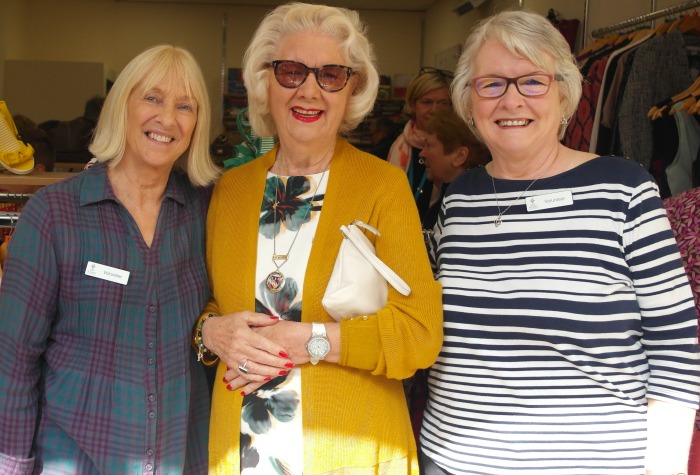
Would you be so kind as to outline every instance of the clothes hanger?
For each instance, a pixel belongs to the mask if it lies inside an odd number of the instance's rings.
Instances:
[[[695,10],[690,14],[685,16],[678,28],[681,32],[685,34],[700,35],[700,16],[698,16],[698,12]]]
[[[655,105],[648,111],[647,116],[653,120],[655,120],[662,117],[665,110],[674,105],[675,103],[689,99],[694,96],[696,99],[700,94],[700,75],[687,89]]]

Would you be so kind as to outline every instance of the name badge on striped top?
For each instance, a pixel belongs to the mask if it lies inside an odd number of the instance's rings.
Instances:
[[[572,192],[569,190],[557,192],[534,196],[527,198],[526,206],[528,212],[549,209],[558,207],[569,206],[573,204]]]

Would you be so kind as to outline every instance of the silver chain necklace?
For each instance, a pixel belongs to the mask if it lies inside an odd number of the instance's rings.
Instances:
[[[502,223],[502,217],[515,203],[519,201],[522,197],[534,184],[537,181],[544,175],[544,171],[543,173],[532,181],[509,206],[502,211],[501,210],[496,190],[495,181],[493,175],[489,175],[491,176],[493,190],[498,210],[498,214],[494,221],[495,227],[499,227]]]
[[[277,208],[279,204],[279,177],[276,186],[276,199],[273,205],[273,248],[272,261],[276,269],[268,274],[265,283],[266,289],[272,293],[278,293],[283,289],[286,283],[286,276],[282,273],[280,269],[287,261],[290,253],[301,230],[302,226],[309,214],[312,206],[312,202],[316,199],[316,196],[330,165],[330,159],[324,170],[313,194],[309,199],[310,203],[300,223],[299,228],[296,232],[290,246],[285,254],[277,254],[276,247],[276,238]],[[282,261],[279,265],[277,261]]]

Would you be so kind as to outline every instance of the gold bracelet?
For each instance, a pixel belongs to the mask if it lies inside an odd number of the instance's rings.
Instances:
[[[197,361],[201,361],[206,366],[212,366],[217,363],[219,358],[204,345],[202,337],[202,328],[205,321],[209,318],[220,316],[217,314],[209,313],[207,314],[203,314],[198,320],[194,328],[192,345],[197,353]]]

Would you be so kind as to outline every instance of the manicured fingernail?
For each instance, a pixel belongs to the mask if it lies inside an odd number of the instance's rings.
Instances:
[[[263,380],[266,381],[270,381],[271,379],[272,378],[268,376]]]
[[[287,364],[286,362],[285,367],[289,368],[293,368],[294,366],[294,364],[290,362],[288,363]]]
[[[277,316],[270,316],[270,319],[277,320],[279,320],[279,317]]]
[[[224,383],[228,383],[228,380],[227,382],[225,375],[222,379],[222,380]]]
[[[246,395],[245,391],[241,391],[241,396],[245,396]]]
[[[231,369],[231,368],[227,366],[227,371],[230,371]]]
[[[284,358],[288,358],[288,354],[284,351],[280,351],[279,354],[280,356]]]
[[[279,375],[282,375],[283,376],[288,374],[288,371],[282,370],[280,372],[279,370]]]
[[[232,386],[230,384],[226,384],[228,385],[226,386],[228,390],[233,390]]]

